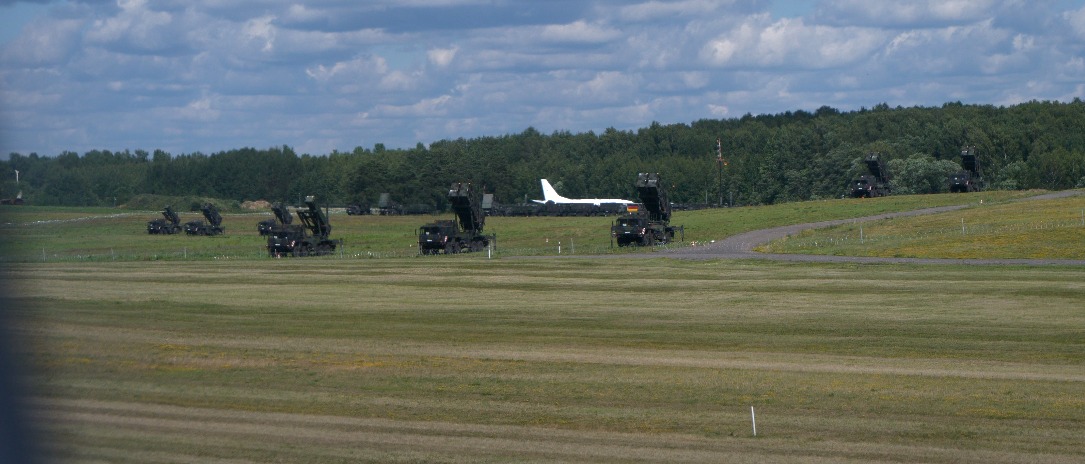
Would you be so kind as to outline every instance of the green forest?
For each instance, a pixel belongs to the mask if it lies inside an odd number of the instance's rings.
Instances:
[[[633,183],[638,172],[659,172],[667,185],[672,203],[754,205],[840,197],[847,194],[850,181],[865,173],[864,155],[878,152],[887,163],[894,195],[947,192],[947,176],[960,169],[960,153],[963,146],[975,146],[988,190],[1085,188],[1085,104],[1078,98],[1071,102],[1035,101],[1009,106],[945,104],[940,107],[890,107],[886,104],[845,112],[824,106],[813,112],[799,111],[724,119],[702,119],[689,124],[653,124],[635,131],[607,129],[601,133],[540,132],[531,127],[518,134],[438,141],[408,149],[387,149],[381,144],[322,154],[298,154],[290,147],[240,148],[209,154],[137,150],[72,152],[49,155],[11,153],[3,166],[2,198],[14,198],[20,191],[27,204],[69,206],[122,206],[142,196],[195,196],[241,202],[251,200],[298,202],[304,196],[315,195],[320,203],[335,206],[351,204],[375,205],[382,192],[402,205],[423,205],[442,210],[447,207],[447,187],[454,182],[472,182],[506,205],[541,198],[539,178],[546,178],[566,197],[637,198]],[[717,161],[717,139],[723,159]]]

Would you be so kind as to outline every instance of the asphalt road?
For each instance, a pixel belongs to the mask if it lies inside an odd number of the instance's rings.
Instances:
[[[753,231],[729,237],[707,245],[664,250],[657,253],[641,254],[625,254],[620,256],[658,257],[663,256],[684,259],[756,259],[803,262],[890,263],[947,264],[982,265],[1085,265],[1085,260],[1077,259],[953,259],[868,257],[795,254],[778,254],[760,253],[753,250],[757,246],[810,229],[814,229],[849,223],[853,223],[898,217],[915,216],[957,210],[967,207],[967,205],[957,205],[847,219],[792,225]],[[1026,201],[1067,197],[1081,194],[1081,191],[1071,190],[1050,193],[1027,198],[1019,201]]]

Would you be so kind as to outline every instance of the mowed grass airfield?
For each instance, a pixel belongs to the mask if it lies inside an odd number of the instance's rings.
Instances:
[[[31,411],[47,455],[63,462],[767,462],[1083,462],[1085,455],[1085,266],[988,266],[771,262],[760,260],[595,259],[588,252],[627,254],[608,251],[609,218],[491,218],[486,226],[499,233],[497,253],[419,258],[409,251],[416,227],[433,218],[332,216],[333,237],[344,238],[346,252],[325,258],[268,259],[254,228],[261,215],[225,215],[226,237],[147,236],[142,226],[158,214],[38,208],[2,211],[7,291],[19,316],[13,328],[30,365]],[[1074,223],[1085,207],[1085,196],[1020,202],[1021,193],[993,193],[842,200],[676,213],[674,224],[685,224],[688,241],[706,242],[748,230],[964,202],[972,207],[942,215],[866,223],[860,251],[834,250],[827,253],[925,257],[911,248],[958,258],[966,252],[929,251],[982,237],[999,257],[1080,258],[1085,226]],[[848,232],[830,229],[772,244],[825,250],[818,233],[842,243]],[[944,240],[923,247],[914,243],[948,227]],[[563,260],[522,256],[556,255],[561,241]]]

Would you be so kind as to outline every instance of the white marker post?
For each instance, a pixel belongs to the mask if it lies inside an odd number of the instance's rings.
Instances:
[[[751,404],[750,411],[751,409],[751,417],[753,433],[753,436],[757,437],[756,421],[754,408]]]

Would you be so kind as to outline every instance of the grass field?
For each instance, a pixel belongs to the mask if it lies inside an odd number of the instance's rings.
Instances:
[[[933,215],[892,219],[813,230],[765,246],[760,249],[768,252],[863,256],[931,258],[1044,258],[1085,259],[1085,194],[1061,199],[987,203],[962,210]]]
[[[5,222],[6,281],[20,347],[29,360],[33,410],[48,455],[62,462],[791,462],[1083,462],[1085,452],[1085,268],[1078,266],[993,266],[775,263],[763,261],[599,260],[469,256],[396,258],[389,250],[412,237],[419,218],[332,217],[336,231],[370,245],[387,259],[272,259],[229,255],[220,246],[258,241],[255,231],[223,237],[154,237],[133,233],[104,241],[95,235],[117,227],[117,222],[97,219],[115,212],[21,211],[42,216]],[[970,197],[932,196],[817,202],[681,214],[694,240],[707,240],[755,228],[929,206]],[[606,218],[493,221],[510,248],[549,250],[532,231],[555,241],[571,238],[578,250],[605,243],[591,235]],[[199,244],[188,257],[135,258],[163,243],[144,237]],[[1000,207],[1017,194],[990,195],[979,210],[1011,215]],[[152,217],[120,216],[138,228]],[[101,246],[113,247],[117,260],[102,257]],[[757,436],[752,436],[751,407],[756,411]],[[57,250],[39,261],[37,248]]]
[[[452,260],[274,261],[256,271],[247,263],[75,263],[18,265],[11,281],[27,314],[18,331],[29,339],[33,363],[42,369],[33,379],[54,455],[71,462],[322,462],[637,461],[760,461],[1079,462],[1085,458],[1085,312],[1085,270],[1074,268],[965,268],[949,266],[809,265],[763,263],[548,259],[475,261]],[[750,406],[757,412],[758,437],[752,437]]]

